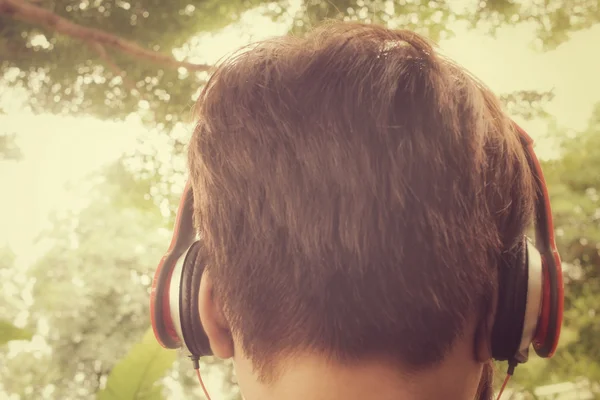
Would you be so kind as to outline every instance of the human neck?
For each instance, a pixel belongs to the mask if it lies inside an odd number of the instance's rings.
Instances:
[[[482,365],[473,361],[454,364],[444,361],[439,365],[424,372],[409,373],[401,371],[397,366],[379,360],[365,361],[353,364],[334,364],[316,356],[302,356],[294,359],[293,363],[289,363],[275,382],[271,384],[254,388],[253,393],[245,394],[246,400],[362,400],[367,399],[390,400],[474,400],[482,370]]]

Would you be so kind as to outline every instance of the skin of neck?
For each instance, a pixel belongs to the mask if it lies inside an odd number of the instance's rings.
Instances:
[[[199,312],[201,321],[215,356],[222,359],[232,359],[243,400],[359,400],[367,399],[388,400],[493,400],[491,387],[493,374],[490,334],[495,315],[489,314],[483,326],[475,317],[465,323],[463,335],[459,337],[443,359],[435,365],[417,371],[383,359],[365,359],[350,363],[333,362],[325,355],[295,350],[293,357],[283,357],[275,362],[274,368],[269,368],[277,372],[275,378],[265,382],[254,369],[252,361],[244,353],[239,335],[234,334],[223,310],[213,293],[211,274],[205,271],[200,285],[199,296]]]
[[[438,364],[424,370],[412,371],[385,360],[374,359],[351,363],[335,363],[320,355],[307,353],[294,356],[279,365],[279,372],[276,379],[267,383],[262,383],[252,368],[252,362],[245,357],[236,342],[234,345],[237,349],[233,358],[236,374],[244,400],[360,400],[367,399],[390,400],[475,400],[488,400],[490,396],[480,394],[481,387],[492,383],[484,381],[489,374],[490,363],[478,361],[474,351],[474,338],[472,332],[459,339],[444,360]]]

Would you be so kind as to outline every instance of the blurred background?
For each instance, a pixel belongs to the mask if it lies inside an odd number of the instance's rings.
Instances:
[[[186,179],[185,147],[191,132],[193,103],[214,65],[222,57],[246,43],[290,32],[300,34],[324,19],[354,20],[416,30],[438,42],[442,50],[487,83],[502,99],[509,113],[536,138],[536,149],[543,162],[550,189],[566,283],[565,328],[556,357],[549,361],[535,359],[518,368],[504,399],[600,399],[600,257],[600,6],[598,0],[326,0],[130,0],[0,0],[0,399],[203,399],[189,360],[177,352],[160,349],[149,329],[149,290],[154,269],[168,245],[177,201]],[[229,364],[209,359],[201,366],[214,399],[241,399]],[[506,367],[498,364],[499,376]]]

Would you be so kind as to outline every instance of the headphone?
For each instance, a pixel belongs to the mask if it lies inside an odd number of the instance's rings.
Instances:
[[[509,375],[516,365],[527,361],[530,345],[541,358],[550,358],[557,348],[562,323],[564,295],[561,261],[556,245],[548,192],[540,164],[533,149],[533,141],[523,129],[514,124],[526,153],[526,157],[536,182],[535,245],[525,237],[510,259],[498,268],[498,300],[492,332],[492,357],[499,361],[509,360]],[[172,239],[168,250],[161,260],[155,273],[150,296],[150,311],[153,330],[156,338],[163,347],[170,349],[185,347],[196,362],[200,357],[212,355],[208,339],[200,320],[198,306],[198,294],[205,263],[198,261],[200,246],[193,224],[193,195],[191,185],[188,180],[179,205]]]

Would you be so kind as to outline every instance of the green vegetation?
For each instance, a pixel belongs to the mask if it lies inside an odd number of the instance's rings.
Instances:
[[[165,136],[164,145],[172,149],[169,161],[159,157],[157,149],[139,148],[92,175],[78,186],[89,190],[89,202],[80,210],[53,216],[53,225],[40,236],[38,245],[48,249],[28,270],[20,271],[9,248],[0,249],[0,281],[12,290],[0,294],[0,390],[24,399],[159,399],[165,396],[164,375],[181,386],[184,398],[201,398],[189,360],[158,347],[149,331],[148,294],[154,268],[165,248],[184,174],[184,147],[188,137],[177,132],[186,119],[195,94],[210,75],[209,59],[199,56],[193,66],[171,58],[172,51],[183,55],[194,46],[194,36],[212,34],[238,21],[249,10],[286,24],[296,34],[326,18],[368,21],[412,28],[436,39],[452,36],[451,25],[458,20],[488,29],[491,35],[497,27],[525,22],[536,26],[541,50],[553,48],[569,39],[569,34],[600,22],[600,7],[596,0],[530,2],[523,0],[473,1],[471,9],[452,9],[453,1],[313,0],[295,1],[221,0],[30,0],[0,0],[0,92],[25,94],[27,107],[33,111],[116,120],[138,115],[149,128],[148,136]],[[560,143],[561,157],[544,162],[556,218],[557,238],[565,266],[567,298],[563,343],[552,361],[533,360],[519,369],[511,385],[529,393],[541,385],[585,378],[600,383],[600,326],[597,313],[600,307],[600,105],[591,117],[587,129],[570,136],[558,125],[551,134]],[[527,118],[538,117],[553,123],[543,106],[553,94],[523,91],[501,94],[510,112]],[[229,365],[209,358],[202,367],[224,375],[224,398],[239,399]],[[21,156],[12,133],[0,131],[0,159],[18,162]],[[89,35],[90,27],[142,48],[143,53]],[[10,352],[12,341],[39,343],[15,355]],[[65,22],[76,24],[74,29],[63,31]],[[166,204],[170,215],[160,212]]]

